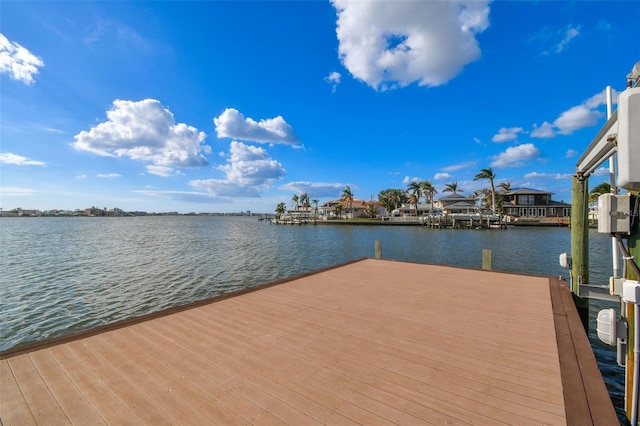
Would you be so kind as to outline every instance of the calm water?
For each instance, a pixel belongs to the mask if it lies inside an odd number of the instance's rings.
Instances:
[[[558,254],[570,251],[570,232],[568,228],[511,228],[507,230],[436,230],[418,227],[342,226],[274,226],[253,218],[233,217],[184,217],[89,218],[0,218],[0,337],[0,350],[156,311],[240,289],[281,279],[360,258],[374,256],[374,240],[381,240],[383,258],[477,268],[481,267],[483,249],[492,249],[493,270],[567,277],[567,271],[558,265]],[[592,332],[590,340],[618,412],[622,410],[624,369],[617,367],[615,351],[602,344]],[[605,284],[611,272],[610,238],[593,231],[590,235],[591,284]],[[595,330],[595,316],[598,310],[615,305],[591,301],[591,330]]]

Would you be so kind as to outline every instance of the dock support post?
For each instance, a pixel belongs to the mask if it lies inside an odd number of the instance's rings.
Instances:
[[[589,313],[589,303],[588,299],[579,297],[579,284],[589,284],[589,270],[588,217],[588,179],[579,180],[577,176],[573,176],[572,181],[572,200],[571,223],[571,255],[572,261],[571,272],[572,293],[574,302],[586,332],[588,335]]]
[[[485,270],[492,270],[492,251],[488,249],[483,249],[482,252],[482,269]]]
[[[380,259],[382,258],[382,254],[381,241],[379,240],[375,240],[375,257],[376,259]]]

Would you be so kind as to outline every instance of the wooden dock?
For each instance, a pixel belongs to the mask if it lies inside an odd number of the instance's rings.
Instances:
[[[614,425],[619,423],[565,282],[553,278],[371,259],[366,259],[283,282],[82,333],[1,353],[0,416],[3,426],[36,424],[47,425],[147,424],[224,425],[247,424],[332,425],[506,424],[515,425]]]

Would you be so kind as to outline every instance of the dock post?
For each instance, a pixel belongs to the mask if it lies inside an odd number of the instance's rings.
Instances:
[[[588,335],[589,313],[589,303],[588,299],[579,297],[579,284],[589,284],[589,270],[588,217],[588,178],[580,180],[577,176],[573,176],[572,181],[572,200],[571,223],[571,253],[572,263],[570,273],[571,273],[572,293],[574,302],[586,332]]]
[[[380,259],[382,258],[382,254],[381,241],[379,240],[375,240],[375,257],[376,259]]]
[[[483,249],[482,252],[482,269],[485,270],[492,270],[492,251],[488,249]]]

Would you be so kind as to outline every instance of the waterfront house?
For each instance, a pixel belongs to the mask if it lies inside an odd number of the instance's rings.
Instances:
[[[520,220],[547,221],[551,219],[563,221],[568,221],[571,215],[571,204],[555,201],[551,199],[552,193],[544,191],[526,188],[517,188],[509,191],[498,191],[496,194],[496,203],[502,203],[502,212],[506,215]]]
[[[477,198],[472,196],[466,197],[462,195],[458,194],[452,194],[442,197],[435,201],[434,207],[441,210],[445,213],[469,213],[469,209],[474,209],[476,205]]]
[[[366,212],[369,207],[369,205],[373,203],[377,212],[379,209],[380,203],[376,201],[368,201],[354,198],[352,201],[352,205],[347,201],[339,199],[328,201],[318,207],[318,216],[324,219],[348,218],[369,217]]]

